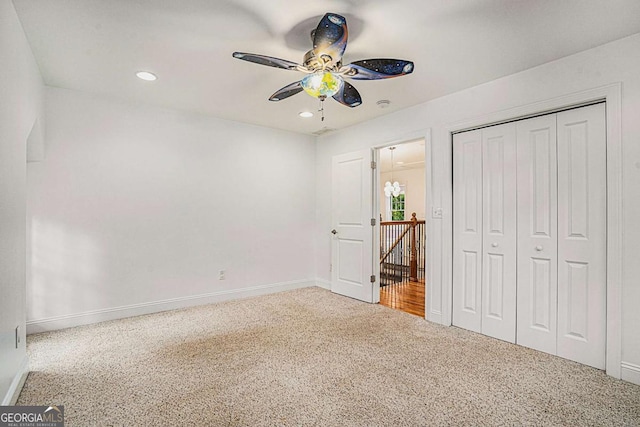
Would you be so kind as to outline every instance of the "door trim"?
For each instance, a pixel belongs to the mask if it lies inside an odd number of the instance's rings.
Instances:
[[[502,123],[509,121],[581,106],[600,101],[606,102],[607,195],[607,258],[606,262],[607,280],[606,373],[616,378],[621,378],[621,321],[622,301],[621,297],[622,269],[622,161],[621,128],[621,94],[622,86],[620,82],[506,110],[499,111],[460,122],[453,123],[446,125],[441,139],[448,141],[444,169],[447,176],[452,177],[452,148],[453,134],[466,130]],[[452,287],[453,253],[452,243],[453,229],[452,207],[453,193],[453,183],[451,178],[443,182],[440,204],[444,207],[442,227],[442,245],[439,249],[442,254],[442,275],[440,283],[442,287],[440,311],[435,313],[428,310],[427,319],[449,326],[452,322]],[[429,250],[427,254],[427,266],[439,261],[433,258],[434,250]],[[428,155],[427,167],[432,166],[433,157]],[[427,210],[433,205],[427,196]],[[434,294],[433,289],[428,289],[428,293]]]
[[[375,145],[371,147],[373,160],[379,165],[380,161],[379,154],[380,150],[391,146],[398,145],[421,139],[425,142],[424,150],[425,172],[424,177],[425,183],[424,187],[426,192],[425,199],[425,221],[429,215],[428,207],[431,206],[430,199],[432,193],[430,189],[433,185],[432,171],[431,140],[431,128],[425,128],[405,135],[401,138]],[[380,265],[379,261],[380,233],[375,231],[379,230],[380,206],[380,190],[382,186],[380,180],[380,174],[378,169],[372,171],[372,189],[373,193],[372,198],[372,218],[376,218],[376,227],[373,227],[373,240],[372,253],[373,271],[376,278],[375,283],[373,283],[373,303],[379,303],[380,293]],[[429,254],[433,251],[431,239],[427,238],[425,258],[425,288],[431,280],[432,268],[429,261]],[[433,300],[426,291],[427,287],[425,290],[425,319],[429,320],[427,316],[427,303]],[[428,236],[430,220],[425,222],[425,231]]]

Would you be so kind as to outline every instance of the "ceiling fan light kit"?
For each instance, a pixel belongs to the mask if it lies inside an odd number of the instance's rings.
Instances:
[[[305,92],[312,96],[317,98],[333,96],[342,89],[344,82],[343,78],[339,75],[328,71],[320,71],[312,74],[309,74],[302,79],[300,83]]]
[[[233,57],[257,64],[306,73],[305,77],[278,90],[268,99],[272,101],[280,101],[303,91],[323,102],[327,97],[331,97],[341,104],[352,108],[361,104],[362,100],[358,91],[344,78],[356,80],[376,80],[402,76],[412,73],[415,65],[411,61],[396,59],[371,59],[355,61],[346,65],[342,65],[342,57],[347,45],[348,33],[346,20],[343,16],[333,13],[327,13],[323,17],[315,30],[311,32],[313,48],[306,53],[302,65],[286,60],[263,55],[240,52],[234,52]]]

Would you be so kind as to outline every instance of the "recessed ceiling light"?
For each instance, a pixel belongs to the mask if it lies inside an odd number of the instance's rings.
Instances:
[[[136,74],[137,77],[143,80],[148,81],[155,81],[157,78],[158,77],[154,74],[150,72],[146,71],[138,71]]]
[[[308,118],[313,117],[313,113],[308,111],[304,111],[299,113],[299,116],[303,118]]]
[[[403,161],[397,161],[396,164],[401,165],[405,164],[404,163]]]

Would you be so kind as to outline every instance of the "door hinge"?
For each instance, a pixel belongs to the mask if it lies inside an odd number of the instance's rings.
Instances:
[[[375,283],[376,279],[375,275],[371,275],[370,277],[370,281],[371,283]]]
[[[376,220],[375,218],[371,218],[370,222],[371,224],[371,226],[375,226],[376,224]]]
[[[376,169],[377,165],[378,164],[374,161],[371,161],[371,169]]]

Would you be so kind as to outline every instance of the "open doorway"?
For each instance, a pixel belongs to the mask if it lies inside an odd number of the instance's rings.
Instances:
[[[377,195],[380,225],[379,229],[380,235],[379,261],[380,265],[380,304],[425,318],[425,302],[426,218],[426,202],[425,140],[422,138],[377,149],[378,168]]]

